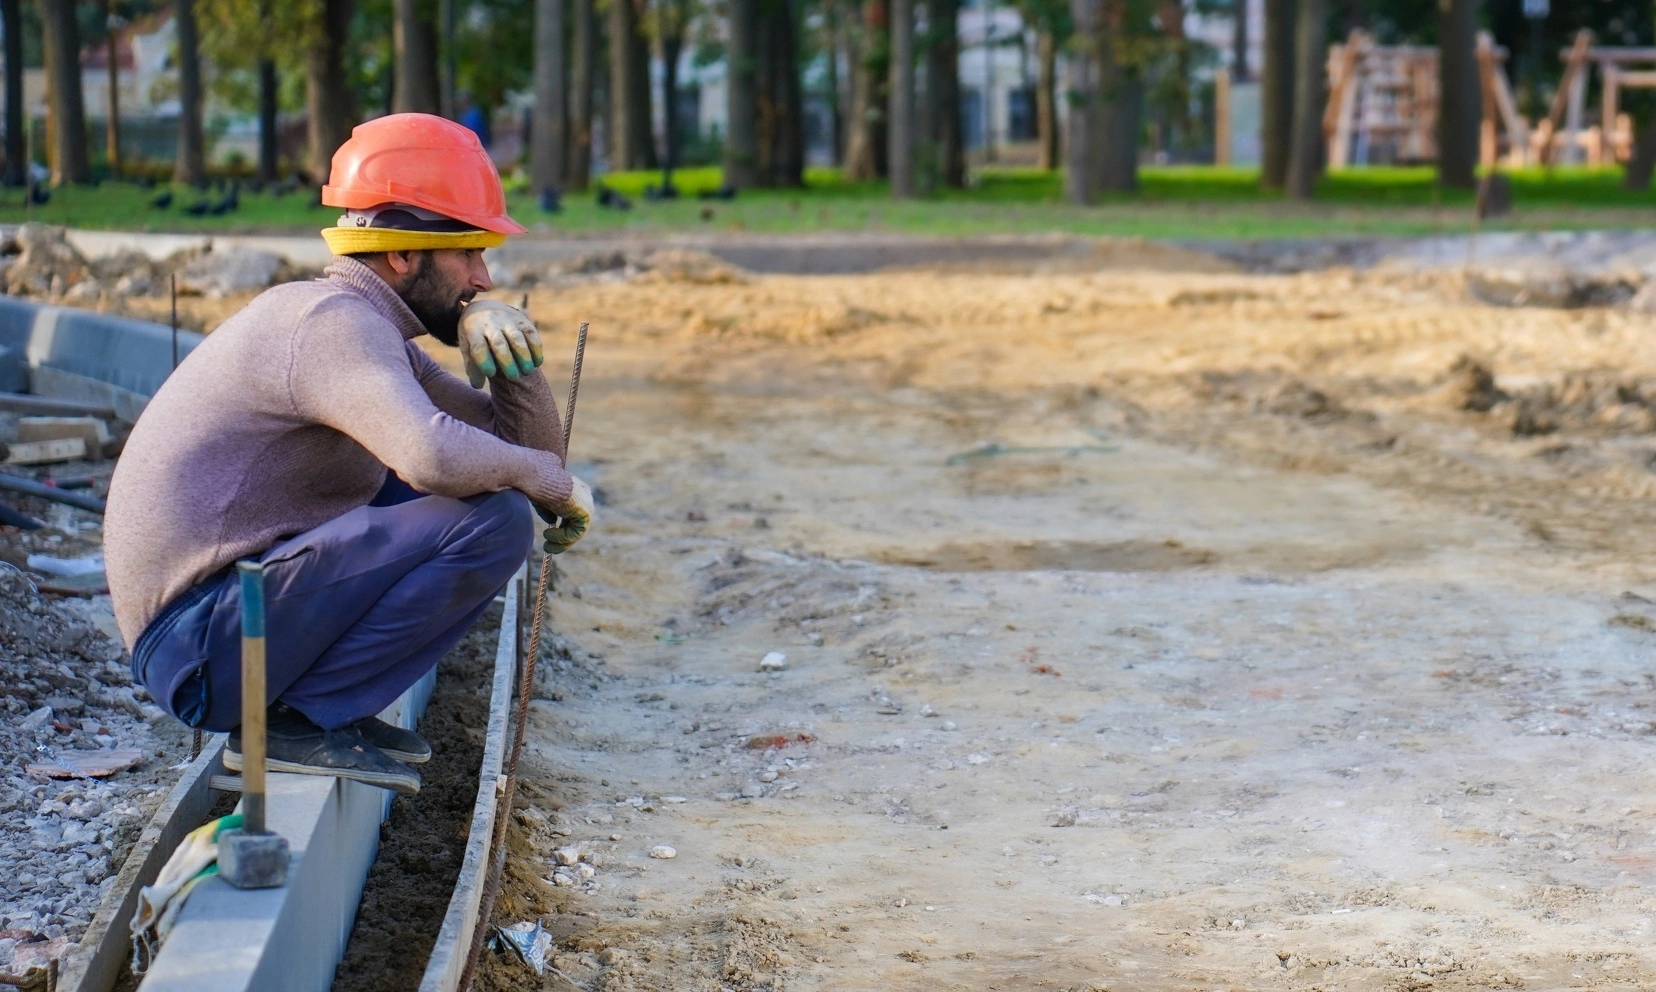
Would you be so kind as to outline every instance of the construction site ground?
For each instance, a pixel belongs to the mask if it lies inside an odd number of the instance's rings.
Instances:
[[[593,322],[572,459],[600,496],[599,526],[557,568],[497,923],[539,919],[554,933],[553,968],[541,979],[505,954],[488,958],[484,987],[609,990],[906,989],[1626,989],[1656,987],[1656,811],[1649,760],[1656,747],[1656,503],[1656,318],[1617,308],[1502,308],[1474,301],[1455,274],[1325,272],[1248,276],[1197,253],[1149,251],[1095,271],[1037,274],[984,267],[831,277],[749,276],[713,266],[571,281],[529,295],[560,384],[577,320]],[[182,299],[186,318],[208,329],[246,300]]]
[[[557,635],[535,701],[502,922],[540,916],[557,936],[556,966],[595,989],[1376,989],[1652,987],[1656,804],[1650,799],[1656,629],[1652,517],[1656,324],[1623,311],[1495,308],[1469,300],[1456,276],[1227,275],[1202,258],[1157,257],[1157,270],[1042,276],[984,272],[572,285],[530,297],[558,368],[577,319],[594,322],[573,458],[604,501],[594,535],[562,559],[548,618]],[[597,891],[548,883],[557,849],[574,847],[595,866]],[[489,977],[497,989],[531,982],[521,966],[499,957]],[[788,656],[781,672],[758,671],[771,651]]]

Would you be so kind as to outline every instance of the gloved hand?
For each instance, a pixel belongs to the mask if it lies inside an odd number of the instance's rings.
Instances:
[[[557,511],[562,520],[558,526],[548,527],[544,532],[544,551],[548,554],[561,554],[577,543],[588,530],[595,515],[592,493],[586,483],[572,476],[572,489],[567,505]]]
[[[513,382],[537,368],[545,361],[542,344],[535,324],[522,312],[500,301],[480,299],[471,302],[462,311],[459,327],[459,345],[471,385],[480,389],[488,378],[502,373]]]

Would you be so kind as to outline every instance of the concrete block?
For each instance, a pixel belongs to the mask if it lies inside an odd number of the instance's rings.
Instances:
[[[77,437],[65,439],[16,443],[8,446],[7,464],[20,465],[34,465],[73,461],[87,457],[87,448],[84,439]]]
[[[83,438],[87,452],[99,452],[110,439],[108,428],[102,420],[88,416],[27,416],[19,419],[16,427],[19,442],[53,441],[74,438]]]

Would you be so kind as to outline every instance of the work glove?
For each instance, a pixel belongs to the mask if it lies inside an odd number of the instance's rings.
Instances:
[[[459,327],[459,345],[471,385],[480,389],[488,379],[501,373],[514,382],[538,368],[544,361],[543,347],[536,326],[523,312],[500,301],[481,299],[470,302],[462,311]]]
[[[589,528],[594,517],[594,505],[591,490],[583,481],[572,476],[571,494],[565,506],[556,511],[561,519],[557,525],[549,527],[544,531],[544,551],[548,554],[561,554],[579,541]]]

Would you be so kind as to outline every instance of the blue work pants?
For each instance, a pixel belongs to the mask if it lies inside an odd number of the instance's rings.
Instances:
[[[514,489],[462,499],[421,494],[392,475],[374,502],[285,541],[257,557],[265,564],[268,698],[288,704],[327,730],[345,726],[380,712],[435,665],[460,640],[526,558],[533,535],[529,502]],[[133,673],[162,708],[189,726],[224,732],[241,724],[241,593],[233,566],[174,599],[146,628],[133,651]]]

